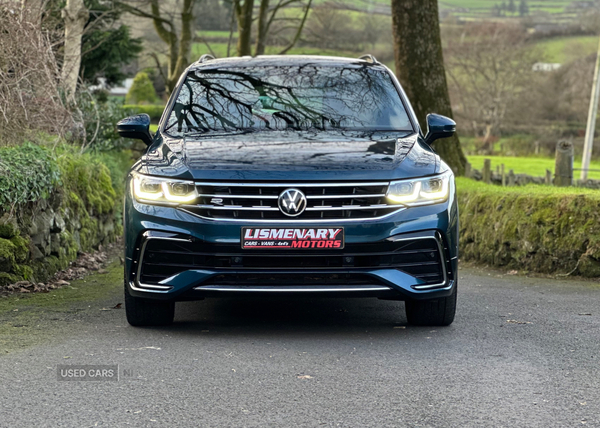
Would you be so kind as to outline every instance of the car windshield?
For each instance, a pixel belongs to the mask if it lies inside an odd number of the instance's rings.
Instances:
[[[412,126],[397,90],[387,72],[366,67],[333,67],[306,65],[302,66],[261,66],[230,68],[229,67],[189,71],[169,115],[165,130],[171,136],[181,136],[191,133],[205,133],[213,131],[298,130],[315,130],[335,129],[365,131],[412,131]]]

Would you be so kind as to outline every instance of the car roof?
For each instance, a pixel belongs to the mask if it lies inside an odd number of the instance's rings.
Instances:
[[[314,65],[332,67],[362,67],[367,66],[384,69],[387,68],[380,63],[358,58],[310,55],[260,55],[255,57],[248,56],[238,57],[232,57],[217,59],[206,59],[202,62],[198,61],[192,64],[188,69],[193,70],[205,68],[240,67],[289,66],[301,66],[310,64]]]

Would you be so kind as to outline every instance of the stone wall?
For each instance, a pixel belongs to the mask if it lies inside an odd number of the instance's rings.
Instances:
[[[460,259],[498,267],[545,273],[574,274],[589,277],[600,277],[600,194],[593,190],[572,188],[538,187],[502,187],[483,184],[464,178],[457,178],[457,183],[460,220]]]
[[[0,287],[22,280],[42,283],[59,270],[67,268],[72,261],[76,259],[78,253],[85,252],[114,241],[122,234],[121,215],[121,195],[113,189],[109,171],[103,164],[90,165],[83,162],[70,162],[62,165],[63,171],[63,186],[57,189],[47,198],[16,208],[0,210]]]

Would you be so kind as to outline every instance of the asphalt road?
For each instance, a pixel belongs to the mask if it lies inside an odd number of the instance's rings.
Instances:
[[[126,324],[124,310],[99,311],[99,305],[116,305],[123,300],[117,292],[107,302],[95,303],[65,319],[47,322],[64,323],[61,334],[48,342],[0,356],[0,427],[56,426],[235,427],[271,426],[276,427],[559,427],[600,426],[600,287],[589,282],[545,280],[511,276],[500,277],[465,269],[461,271],[458,313],[454,325],[444,328],[419,328],[407,326],[402,303],[369,299],[283,300],[209,300],[178,305],[175,324],[168,328],[132,328]],[[58,364],[119,364],[120,379],[115,382],[66,382],[57,380]]]

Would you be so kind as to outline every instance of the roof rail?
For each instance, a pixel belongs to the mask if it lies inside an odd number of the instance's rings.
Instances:
[[[214,56],[210,54],[203,54],[199,59],[197,62],[202,63],[207,61],[216,59],[215,56]]]
[[[363,60],[369,62],[373,64],[377,64],[378,62],[376,58],[371,54],[367,54],[359,57],[358,59]]]

